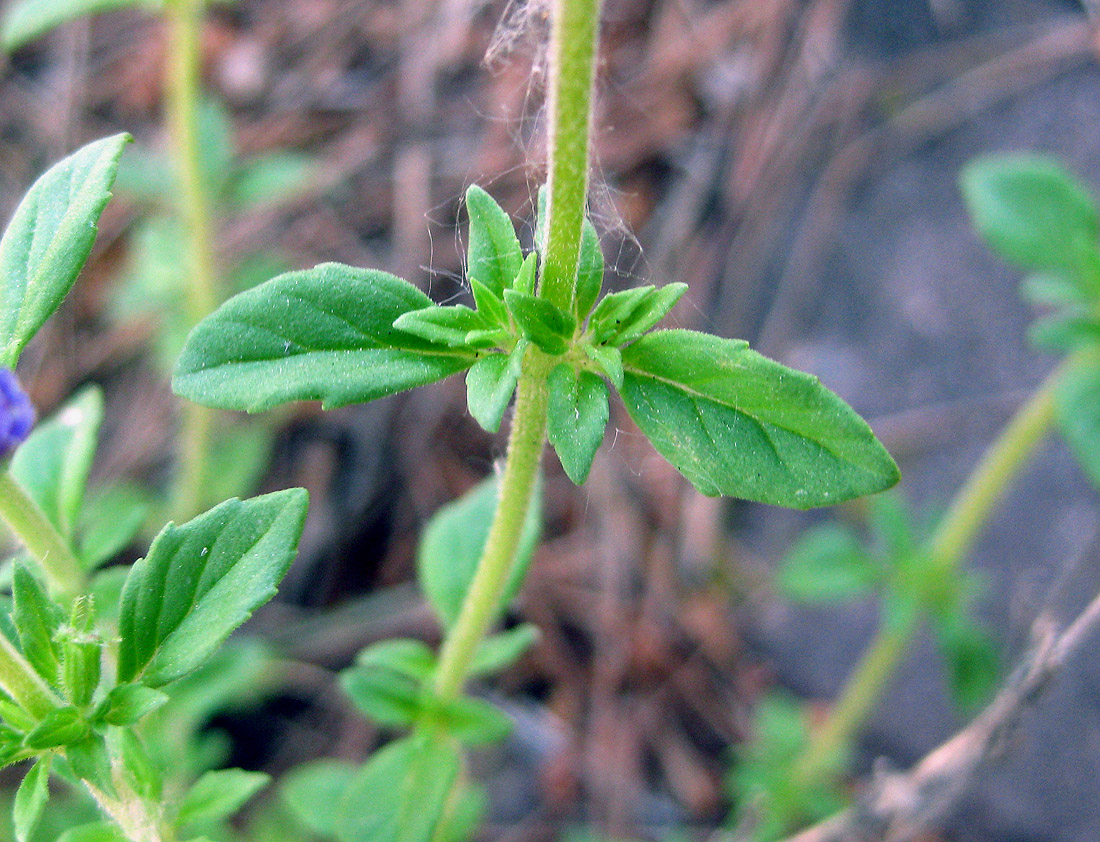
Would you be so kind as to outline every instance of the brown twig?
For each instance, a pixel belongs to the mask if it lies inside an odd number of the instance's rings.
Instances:
[[[971,724],[924,757],[912,770],[903,773],[877,769],[867,791],[855,806],[795,836],[787,842],[902,842],[919,838],[923,831],[941,821],[957,804],[981,770],[1001,754],[1028,711],[1082,642],[1100,626],[1100,593],[1063,629],[1049,607],[1040,612],[1031,628],[1031,644],[1021,662],[992,702]]]

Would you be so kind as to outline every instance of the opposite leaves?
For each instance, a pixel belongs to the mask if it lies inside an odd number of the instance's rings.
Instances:
[[[829,505],[889,488],[900,479],[896,465],[865,423],[850,407],[811,376],[783,366],[748,349],[747,344],[681,329],[650,334],[623,350],[624,381],[621,395],[631,416],[659,451],[705,495],[724,495],[797,508]]]
[[[232,298],[193,329],[179,357],[172,388],[181,396],[212,407],[258,412],[293,400],[321,400],[325,409],[364,402],[423,385],[466,369],[475,361],[471,351],[420,338],[393,326],[402,314],[435,306],[429,298],[410,284],[388,273],[329,263],[304,271],[287,273]]]
[[[51,168],[34,183],[18,207],[0,243],[0,367],[13,369],[23,348],[59,306],[73,285],[94,244],[99,217],[111,196],[110,192],[123,148],[130,139],[125,133],[87,145]]]
[[[156,688],[184,675],[199,666],[254,610],[271,598],[294,557],[304,521],[309,495],[302,489],[291,489],[244,501],[230,500],[180,527],[170,524],[156,537],[146,558],[137,562],[131,570],[122,593],[119,623],[120,637],[118,675],[119,683],[137,681]]]

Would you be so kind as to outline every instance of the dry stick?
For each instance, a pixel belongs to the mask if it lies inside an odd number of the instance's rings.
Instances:
[[[1031,646],[1004,687],[985,710],[971,724],[924,757],[912,770],[906,773],[877,773],[866,796],[854,807],[791,838],[787,842],[903,842],[917,838],[923,830],[943,820],[964,793],[979,771],[1000,753],[1020,725],[1023,717],[1080,645],[1100,627],[1100,593],[1062,632],[1049,610],[1042,610],[1031,627]]]

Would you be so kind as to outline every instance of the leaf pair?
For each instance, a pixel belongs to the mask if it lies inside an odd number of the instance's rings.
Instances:
[[[1075,354],[1055,393],[1056,415],[1060,430],[1092,483],[1100,486],[1100,412],[1097,408],[1100,395],[1100,213],[1090,192],[1055,160],[1035,155],[1007,155],[982,158],[966,166],[960,184],[974,223],[991,249],[1008,262],[1033,272],[1023,283],[1024,295],[1053,312],[1032,326],[1031,337],[1039,347]]]

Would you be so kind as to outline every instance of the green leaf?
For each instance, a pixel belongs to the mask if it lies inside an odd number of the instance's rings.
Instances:
[[[34,500],[62,535],[71,539],[80,510],[91,465],[96,451],[98,431],[103,417],[103,399],[101,390],[94,385],[83,389],[58,412],[35,428],[31,435],[17,451],[9,469],[15,479]]]
[[[225,192],[234,168],[234,134],[231,115],[225,102],[218,98],[210,95],[204,95],[199,102],[196,114],[200,161],[208,195],[214,197],[221,197]]]
[[[82,780],[90,782],[98,788],[109,794],[115,793],[111,762],[104,737],[94,732],[83,740],[66,746],[64,752],[65,758],[73,774]]]
[[[523,294],[534,295],[537,282],[538,257],[535,253],[531,253],[524,260],[520,270],[512,286],[515,291]]]
[[[1100,355],[1092,354],[1078,360],[1066,371],[1057,384],[1055,394],[1055,413],[1058,426],[1079,464],[1095,486],[1100,487]]]
[[[789,600],[804,603],[838,602],[857,599],[869,594],[880,578],[879,571],[864,551],[857,537],[848,529],[838,524],[828,523],[807,531],[785,557],[779,568],[776,583],[783,595]]]
[[[95,489],[90,493],[80,513],[80,524],[78,545],[79,556],[87,570],[94,570],[113,558],[134,540],[147,518],[152,505],[152,496],[145,488],[130,484],[116,484]]]
[[[1090,248],[1095,249],[1100,227],[1096,206],[1089,192],[1055,160],[1034,155],[1003,155],[978,159],[967,166],[960,179],[962,190],[975,225],[992,249],[1005,260],[1025,268],[1078,271],[1083,261],[1083,252]]]
[[[258,772],[251,772],[236,768],[205,772],[185,795],[179,807],[175,823],[181,827],[196,823],[207,823],[220,821],[233,815],[257,792],[270,782],[270,775]]]
[[[514,290],[505,290],[504,295],[505,303],[523,334],[542,349],[550,354],[563,354],[568,347],[568,340],[572,337],[576,327],[576,323],[572,316],[545,299]]]
[[[432,305],[426,308],[406,313],[395,320],[394,327],[428,342],[454,347],[460,347],[466,345],[466,337],[469,332],[486,328],[487,324],[480,314],[463,305],[442,306]]]
[[[452,742],[425,735],[414,735],[393,742],[371,756],[349,785],[336,809],[335,831],[338,842],[430,842],[442,818],[459,770],[460,758]]]
[[[453,789],[441,826],[434,837],[441,842],[467,842],[475,837],[476,832],[487,810],[488,798],[484,787],[478,784],[468,782]]]
[[[585,218],[582,229],[574,301],[574,315],[578,323],[582,323],[589,314],[601,291],[604,272],[604,259],[598,234],[590,219]]]
[[[996,646],[990,635],[966,612],[957,612],[946,619],[933,623],[933,628],[947,667],[948,686],[954,703],[964,712],[973,713],[989,700],[1000,679],[999,660]]]
[[[279,150],[260,156],[241,167],[231,182],[228,193],[230,201],[239,207],[248,208],[274,205],[292,198],[303,190],[313,176],[315,163],[312,157],[303,153],[286,150]]]
[[[357,657],[356,663],[360,668],[388,670],[418,682],[423,682],[432,674],[436,665],[436,657],[430,648],[423,642],[419,640],[403,638],[395,638],[381,641],[373,644],[361,651]]]
[[[569,478],[579,486],[586,481],[596,452],[603,439],[609,416],[608,388],[601,378],[587,371],[576,372],[569,363],[561,363],[551,371],[548,381],[549,399],[547,423],[547,436]]]
[[[336,814],[333,805],[338,804],[357,772],[357,767],[345,761],[325,759],[297,766],[282,779],[280,793],[283,801],[297,819],[309,830],[321,836],[332,836],[335,830]]]
[[[478,676],[496,673],[508,667],[521,657],[538,639],[539,635],[538,628],[527,622],[509,630],[485,638],[475,652],[469,668],[470,676]]]
[[[501,297],[472,276],[468,280],[479,316],[485,321],[493,325],[507,328],[509,324],[507,312]]]
[[[32,835],[41,817],[49,795],[48,782],[51,760],[50,755],[46,755],[34,765],[24,778],[15,795],[13,806],[13,820],[16,842],[26,842]]]
[[[1068,307],[1032,324],[1028,331],[1028,338],[1032,345],[1040,349],[1060,353],[1068,353],[1084,347],[1100,345],[1100,317],[1082,307]]]
[[[583,348],[587,356],[595,362],[616,388],[620,390],[623,388],[624,374],[621,351],[617,347],[611,346],[594,346],[586,343]]]
[[[829,505],[889,488],[899,480],[898,468],[867,425],[847,404],[809,375],[787,368],[748,349],[746,343],[683,330],[670,330],[647,335],[623,351],[625,375],[622,396],[632,418],[660,452],[705,495],[724,495],[797,508]]]
[[[369,401],[434,381],[465,369],[475,361],[472,354],[416,338],[392,326],[403,313],[432,306],[429,298],[407,282],[383,272],[324,263],[311,270],[284,274],[230,299],[193,329],[180,356],[172,386],[179,395],[214,407],[258,412],[288,401],[318,399],[328,408]]]
[[[24,564],[18,562],[15,566],[12,588],[14,604],[12,618],[19,637],[23,654],[42,678],[52,687],[59,686],[61,671],[60,665],[61,653],[55,641],[55,637],[66,618],[63,610],[49,598],[43,586]]]
[[[161,0],[18,0],[8,7],[4,15],[2,25],[2,45],[5,50],[12,51],[45,34],[59,25],[80,17],[126,7],[139,6],[147,8],[160,8]]]
[[[1036,272],[1025,277],[1021,284],[1020,291],[1025,300],[1035,305],[1058,307],[1070,305],[1090,303],[1090,299],[1072,277],[1063,272]]]
[[[71,745],[81,742],[89,733],[89,725],[78,710],[72,707],[65,707],[51,710],[25,738],[25,745],[30,749],[41,750]]]
[[[434,514],[424,531],[417,558],[418,580],[434,610],[448,629],[456,620],[485,544],[498,498],[498,482],[495,476],[486,479],[458,500],[442,507]],[[537,492],[533,497],[525,522],[513,568],[501,599],[501,610],[513,599],[522,584],[541,533],[541,493]]]
[[[665,316],[687,291],[687,285],[682,283],[672,283],[655,289],[638,303],[607,338],[607,342],[616,345],[623,345],[633,341],[647,332],[662,320]]]
[[[253,611],[271,598],[293,560],[304,523],[308,499],[305,489],[291,489],[244,501],[230,500],[180,527],[170,524],[156,537],[147,556],[132,567],[122,594],[119,625],[120,636],[118,682],[141,681],[148,686],[159,687],[196,669]]]
[[[57,838],[56,842],[129,842],[128,838],[114,825],[108,822],[102,822],[86,823],[70,829]]]
[[[111,725],[122,726],[133,725],[166,703],[169,698],[165,693],[139,684],[124,684],[113,687],[97,712],[97,717]]]
[[[468,410],[482,428],[491,433],[498,431],[505,412],[515,390],[522,370],[522,359],[530,343],[525,340],[520,340],[510,354],[491,353],[479,358],[469,370],[466,379]]]
[[[651,284],[608,294],[602,298],[592,312],[589,321],[589,331],[595,344],[602,344],[610,341],[640,307],[651,299],[657,292],[657,288]],[[613,342],[617,345],[623,343]]]
[[[391,670],[366,668],[354,666],[341,672],[340,683],[344,691],[356,706],[369,717],[384,726],[397,727],[413,724],[420,712],[420,687],[405,675]]]
[[[241,423],[222,426],[212,449],[213,464],[219,469],[206,479],[203,500],[204,505],[212,505],[231,497],[243,497],[254,493],[270,464],[275,429],[266,420],[256,421],[248,419]]]
[[[34,183],[17,208],[0,242],[0,366],[13,369],[25,345],[57,309],[72,287],[94,244],[99,217],[111,196],[110,192],[123,148],[130,140],[129,135],[119,134],[87,145],[52,167]]]
[[[448,735],[467,745],[485,745],[498,742],[506,738],[513,730],[513,722],[509,717],[492,705],[484,701],[466,696],[461,696],[447,702],[437,713],[437,720]]]
[[[466,204],[469,217],[469,235],[467,276],[475,278],[499,296],[508,288],[519,273],[523,262],[523,254],[511,220],[505,211],[482,188],[471,184],[466,193]]]

